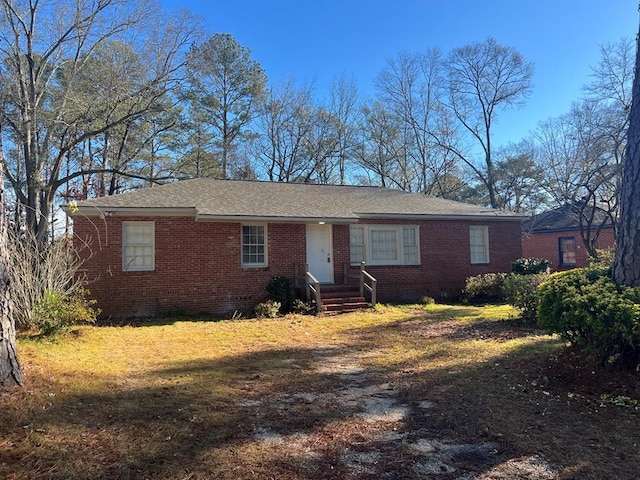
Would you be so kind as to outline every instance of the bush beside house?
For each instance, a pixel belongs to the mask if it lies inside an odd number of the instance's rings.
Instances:
[[[595,355],[603,366],[611,367],[637,368],[640,364],[640,286],[635,288],[616,285],[611,278],[609,269],[599,268],[585,268],[552,274],[539,288],[538,322],[540,326]]]

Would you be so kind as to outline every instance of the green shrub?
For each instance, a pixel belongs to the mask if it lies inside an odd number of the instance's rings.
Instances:
[[[281,313],[286,313],[291,310],[293,299],[292,285],[290,279],[280,274],[275,274],[269,281],[266,287],[266,291],[270,299],[280,304]]]
[[[601,249],[596,249],[597,258],[589,257],[588,262],[588,267],[607,268],[612,268],[614,261],[615,254],[615,250],[614,246],[609,248]]]
[[[279,314],[281,307],[281,303],[273,300],[268,300],[265,302],[259,303],[255,308],[255,313],[258,318],[276,318]]]
[[[66,329],[72,325],[82,323],[94,323],[97,317],[100,313],[100,310],[94,307],[96,301],[88,298],[89,291],[83,289],[79,289],[71,295],[63,295],[57,292],[47,290],[42,297],[38,300],[33,309],[33,314],[36,320],[36,326],[43,335],[50,335]]]
[[[619,366],[628,368],[637,366],[640,359],[640,289],[615,285],[610,276],[610,270],[603,268],[582,268],[554,274],[539,286],[538,321],[540,326],[558,334],[563,338],[597,356],[602,364],[608,367]]]
[[[315,314],[317,310],[317,306],[315,302],[311,301],[312,302],[305,302],[299,299],[295,299],[292,304],[292,312],[302,314]]]
[[[476,303],[496,301],[500,301],[504,300],[503,284],[507,275],[504,273],[488,273],[467,278],[463,292],[463,299],[468,302],[472,303]]]
[[[433,305],[436,303],[435,299],[429,296],[422,296],[419,303],[425,305]]]
[[[524,275],[536,274],[548,272],[547,271],[550,265],[550,261],[546,259],[530,258],[520,258],[513,262],[512,263],[512,272],[517,274]]]
[[[538,273],[529,275],[511,274],[506,277],[503,286],[505,296],[508,303],[521,311],[521,318],[528,323],[535,323],[537,316],[538,296],[537,289],[540,284],[549,277],[547,273]]]

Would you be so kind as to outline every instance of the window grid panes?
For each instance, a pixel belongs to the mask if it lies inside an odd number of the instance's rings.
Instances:
[[[418,264],[417,232],[415,227],[403,227],[403,241],[404,263],[407,265]]]
[[[154,269],[154,224],[151,222],[125,222],[123,225],[123,271],[148,271]]]
[[[488,227],[484,226],[471,226],[469,230],[471,263],[489,263],[488,233]]]
[[[398,258],[397,233],[395,230],[375,230],[370,230],[371,242],[371,257],[373,261],[396,261]]]
[[[352,265],[357,265],[363,261],[370,265],[416,265],[420,263],[419,250],[419,227],[414,225],[377,225],[350,226],[350,260]]]
[[[574,237],[564,237],[559,239],[560,262],[558,263],[562,266],[570,265],[571,266],[576,265],[576,243]]]
[[[350,226],[350,262],[353,264],[358,264],[364,261],[366,257],[365,238],[365,234],[364,227]]]
[[[265,226],[261,225],[244,225],[242,228],[242,264],[245,266],[262,266],[266,265],[266,254],[265,231]]]

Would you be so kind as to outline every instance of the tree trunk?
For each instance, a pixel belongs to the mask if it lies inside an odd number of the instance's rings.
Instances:
[[[632,90],[632,102],[630,112],[628,134],[620,198],[620,214],[616,242],[616,250],[613,271],[613,278],[618,285],[640,286],[640,53],[637,49],[636,54],[635,73]],[[637,40],[640,47],[640,32]]]
[[[10,286],[8,268],[9,257],[7,245],[7,225],[5,212],[4,189],[3,185],[0,181],[0,386],[11,386],[22,385],[23,381],[23,377],[22,370],[17,357],[16,347],[15,326],[10,314]],[[3,164],[0,159],[0,178],[4,178],[3,171]]]

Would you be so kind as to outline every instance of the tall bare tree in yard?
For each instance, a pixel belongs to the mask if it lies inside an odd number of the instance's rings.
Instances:
[[[20,0],[0,0],[0,77],[3,87],[4,107],[0,113],[5,135],[5,146],[11,146],[9,155],[5,155],[5,174],[23,208],[27,228],[41,244],[47,239],[50,215],[56,194],[69,181],[87,174],[105,171],[104,167],[66,171],[62,168],[68,156],[88,139],[94,138],[151,112],[175,85],[181,68],[180,55],[191,40],[191,30],[197,27],[182,17],[163,18],[156,5],[142,0]],[[112,42],[129,45],[137,61],[133,69],[128,62],[120,63],[122,84],[107,82],[102,69],[96,69],[93,61],[101,46]],[[107,167],[107,171],[122,173],[115,167]]]
[[[335,136],[336,134],[335,154],[338,166],[338,183],[342,185],[346,183],[347,170],[349,162],[353,160],[353,153],[357,142],[356,137],[356,125],[358,113],[358,96],[357,87],[354,80],[344,75],[335,78],[331,84],[329,110],[334,118],[336,123]]]
[[[301,182],[324,183],[337,180],[338,172],[336,155],[338,139],[339,121],[332,113],[323,108],[316,106],[313,99],[313,85],[308,84],[297,86],[293,78],[288,78],[276,86],[268,89],[264,101],[261,106],[261,113],[256,126],[257,135],[252,146],[252,154],[258,167],[270,181],[283,182]]]
[[[476,163],[469,154],[450,146],[453,152],[474,171],[487,190],[490,206],[494,208],[500,207],[495,190],[495,170],[492,141],[492,129],[499,111],[509,107],[521,106],[528,96],[532,88],[533,67],[515,48],[499,45],[495,39],[489,38],[481,43],[476,43],[457,48],[450,53],[445,63],[448,79],[448,106],[459,122],[479,147],[483,155],[483,162]]]
[[[404,52],[389,60],[386,67],[380,72],[376,80],[377,93],[381,103],[396,116],[401,123],[405,138],[407,165],[411,182],[410,190],[427,194],[447,195],[446,189],[442,188],[447,183],[446,179],[455,171],[458,160],[450,151],[452,147],[451,136],[456,131],[451,129],[451,114],[441,104],[444,83],[442,55],[438,49],[432,48],[424,53],[412,55]],[[448,148],[441,147],[445,142]]]
[[[632,89],[632,99],[629,116],[629,124],[621,190],[620,195],[620,211],[616,242],[616,250],[613,271],[614,280],[621,285],[640,286],[640,28],[636,40],[636,51],[635,72]]]
[[[405,149],[405,143],[402,134],[402,124],[396,115],[390,111],[380,102],[375,101],[368,105],[363,106],[361,120],[360,132],[362,137],[360,145],[356,152],[356,162],[362,169],[367,177],[366,183],[386,187],[405,189],[409,180],[403,172],[401,167]]]

